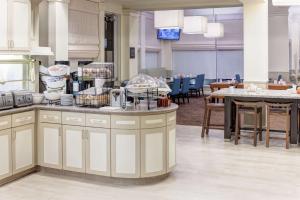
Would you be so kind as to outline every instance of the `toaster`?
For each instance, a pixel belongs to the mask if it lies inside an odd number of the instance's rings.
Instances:
[[[33,105],[33,96],[31,92],[27,91],[23,90],[25,91],[15,91],[11,92],[13,93],[14,105],[14,107],[23,107]]]
[[[10,109],[14,107],[14,105],[13,96],[11,92],[0,92],[0,110]]]

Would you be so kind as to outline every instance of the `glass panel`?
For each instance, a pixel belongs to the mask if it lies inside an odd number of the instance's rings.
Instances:
[[[17,80],[23,80],[23,76],[24,68],[29,68],[27,67],[23,67],[23,64],[0,64],[0,82],[12,81]]]

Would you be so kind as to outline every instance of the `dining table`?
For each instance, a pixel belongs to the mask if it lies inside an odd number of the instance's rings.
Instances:
[[[229,88],[218,90],[213,92],[211,96],[218,97],[224,97],[224,101],[225,107],[224,112],[224,141],[231,141],[232,136],[235,130],[235,119],[236,111],[234,101],[256,102],[260,102],[262,103],[266,102],[277,103],[291,103],[291,112],[290,129],[291,133],[290,142],[292,144],[298,144],[299,140],[299,136],[298,123],[299,122],[298,115],[298,111],[300,100],[300,94],[296,94],[296,90],[276,90],[260,89],[255,91],[251,91],[247,89]]]
[[[232,86],[239,88],[243,88],[244,87],[243,83],[239,83],[230,81],[226,81],[224,82],[214,82],[209,84],[210,86],[211,92],[213,92],[217,90],[223,89],[224,88],[228,88]]]

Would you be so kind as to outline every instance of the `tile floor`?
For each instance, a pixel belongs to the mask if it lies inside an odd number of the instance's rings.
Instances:
[[[198,200],[202,199],[209,200],[229,199],[258,200],[281,200],[300,199],[300,147],[294,147],[289,150],[284,149],[283,141],[273,143],[272,147],[268,149],[261,142],[256,148],[251,145],[251,140],[247,139],[242,139],[241,144],[236,147],[233,143],[223,142],[223,131],[213,131],[207,139],[200,139],[200,133],[201,127],[191,126],[178,126],[177,149],[177,166],[174,172],[167,178],[161,181],[147,184],[133,184],[126,182],[118,181],[106,182],[86,180],[76,177],[59,176],[47,173],[37,173],[1,187],[0,188],[0,200],[132,200],[136,199],[141,200]]]

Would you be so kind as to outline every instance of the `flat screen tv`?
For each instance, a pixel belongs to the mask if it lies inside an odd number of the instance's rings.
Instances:
[[[181,31],[180,29],[158,29],[157,32],[157,39],[164,40],[178,40],[180,39],[180,35]]]

